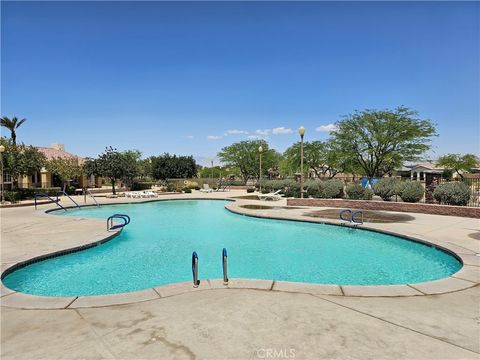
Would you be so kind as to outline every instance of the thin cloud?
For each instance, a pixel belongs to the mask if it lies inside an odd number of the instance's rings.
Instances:
[[[217,140],[222,138],[222,136],[213,135],[209,135],[208,134],[207,139],[212,140]]]
[[[235,129],[231,129],[233,130],[227,130],[224,134],[225,136],[232,135],[239,135],[243,134],[245,135],[249,134],[248,131],[241,130]]]
[[[316,128],[315,130],[319,132],[331,132],[337,130],[337,127],[333,124],[328,124],[326,125],[322,125]]]
[[[272,129],[272,133],[276,135],[281,134],[289,134],[293,132],[294,131],[290,128],[281,127],[277,127]]]
[[[271,131],[270,129],[258,129],[255,131],[255,135],[259,136],[263,136],[265,137],[269,135]]]
[[[186,138],[189,139],[194,139],[194,136],[192,135],[187,135]]]

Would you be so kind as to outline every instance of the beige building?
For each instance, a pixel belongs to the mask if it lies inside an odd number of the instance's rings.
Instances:
[[[30,176],[24,176],[19,179],[18,184],[18,188],[47,188],[56,186],[60,186],[57,178],[44,167],[38,172]],[[81,165],[85,160],[78,156],[65,151],[65,147],[64,144],[52,144],[52,147],[36,147],[37,150],[45,155],[47,161],[57,158],[68,159],[77,159]],[[71,179],[75,180],[75,184],[78,188],[91,187],[101,187],[102,179],[99,177],[82,175],[79,179]],[[5,184],[6,188],[10,187],[12,182],[11,177],[5,175]]]

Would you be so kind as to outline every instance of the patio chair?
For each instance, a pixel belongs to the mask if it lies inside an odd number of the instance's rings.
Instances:
[[[145,190],[144,192],[143,190],[143,195],[146,197],[157,197],[158,195],[158,194],[150,190]]]
[[[209,184],[203,184],[203,188],[199,190],[202,192],[210,193],[214,191],[214,190],[209,187]]]
[[[282,196],[284,195],[280,194],[282,190],[278,190],[275,192],[266,194],[262,194],[258,195],[259,200],[263,200],[265,201],[269,200],[276,201],[280,200],[284,197]]]

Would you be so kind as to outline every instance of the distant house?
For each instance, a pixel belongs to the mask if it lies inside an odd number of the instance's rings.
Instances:
[[[408,164],[404,165],[401,169],[396,170],[397,175],[404,178],[408,178],[415,181],[421,181],[429,183],[436,178],[441,178],[443,173],[445,169],[437,165],[433,162],[420,162],[422,163]]]
[[[21,177],[18,181],[18,188],[48,188],[62,185],[60,180],[53,174],[51,174],[45,167],[33,175]],[[47,161],[57,158],[68,159],[77,159],[80,165],[86,160],[79,156],[66,152],[64,144],[52,144],[52,147],[36,147],[37,150],[45,155]],[[78,188],[89,187],[101,187],[101,178],[92,176],[88,178],[85,174],[76,179],[71,179],[73,180],[72,184]],[[12,181],[10,176],[5,176],[5,184],[6,188],[12,187],[11,186]]]

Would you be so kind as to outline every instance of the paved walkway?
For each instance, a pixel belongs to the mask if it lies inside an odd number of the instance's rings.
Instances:
[[[92,308],[57,310],[25,310],[1,306],[1,355],[2,359],[206,359],[318,359],[322,358],[391,359],[480,359],[480,288],[475,286],[468,289],[447,294],[409,297],[346,297],[241,289],[230,289],[192,292],[160,299],[125,305]],[[87,243],[105,236],[105,222],[97,220],[80,220],[43,214],[30,208],[1,209],[2,234],[2,267],[29,257]],[[448,242],[471,255],[472,276],[478,276],[479,242],[468,235],[479,231],[479,220],[417,214],[411,214],[416,220],[401,224],[370,224],[379,227],[422,237],[433,236],[443,242]],[[294,213],[301,217],[304,209],[291,210],[277,209],[269,211],[277,216]],[[264,216],[266,210],[248,210]],[[244,191],[237,193],[232,191],[228,196],[245,195]],[[196,197],[198,193],[172,197]],[[206,197],[221,197],[226,195],[214,193]],[[120,202],[126,199],[108,199],[108,202]],[[273,205],[285,205],[279,201]]]

